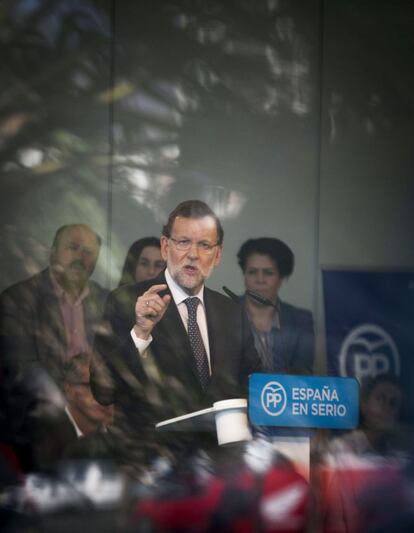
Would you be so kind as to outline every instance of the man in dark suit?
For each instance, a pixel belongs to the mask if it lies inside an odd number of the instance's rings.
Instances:
[[[61,227],[56,233],[51,249],[50,266],[41,272],[6,289],[0,296],[0,386],[4,397],[0,410],[0,437],[14,447],[24,468],[37,468],[61,458],[66,445],[76,438],[76,433],[64,411],[63,386],[64,370],[69,360],[77,355],[90,353],[95,331],[101,319],[107,291],[89,279],[95,267],[100,247],[100,238],[86,225],[76,224]]]
[[[170,215],[161,235],[161,253],[168,266],[164,274],[154,280],[119,288],[109,296],[101,330],[96,338],[91,377],[91,386],[97,400],[104,404],[115,403],[115,410],[113,430],[125,443],[129,440],[127,461],[133,461],[132,455],[137,452],[136,459],[146,462],[151,454],[150,449],[175,440],[168,434],[164,441],[154,428],[159,421],[211,406],[214,401],[246,395],[247,379],[249,374],[260,369],[259,359],[241,306],[222,295],[205,287],[204,283],[221,259],[223,240],[223,231],[220,221],[211,209],[203,202],[192,200],[181,203]]]
[[[51,249],[50,266],[41,272],[6,289],[0,296],[0,368],[4,380],[11,382],[18,380],[27,369],[39,366],[46,370],[55,382],[60,385],[63,367],[69,358],[79,353],[90,351],[93,343],[93,336],[101,318],[107,291],[89,279],[95,267],[100,247],[100,237],[87,226],[82,224],[62,226],[56,233]]]

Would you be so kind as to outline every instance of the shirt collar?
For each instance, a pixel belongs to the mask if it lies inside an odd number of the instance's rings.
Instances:
[[[53,268],[49,268],[49,271],[53,289],[58,299],[65,299],[65,301],[68,301],[66,297],[66,293],[65,291],[58,282],[53,272]],[[90,291],[88,284],[87,284],[82,291],[75,303],[76,304],[80,303],[81,302],[89,295]]]
[[[186,292],[178,284],[172,277],[167,267],[165,271],[165,276],[167,284],[171,292],[173,300],[177,306],[185,300],[190,297],[198,297],[201,301],[204,307],[204,284],[198,293],[194,295],[190,295]]]

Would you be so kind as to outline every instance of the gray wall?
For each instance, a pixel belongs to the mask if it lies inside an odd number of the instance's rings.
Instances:
[[[414,41],[410,28],[414,18],[414,6],[406,2],[389,3],[382,1],[374,4],[370,2],[333,2],[324,3],[322,82],[322,120],[321,127],[318,268],[346,268],[368,270],[397,269],[414,269],[414,253],[412,223],[412,209],[414,197],[414,159],[411,145],[414,133],[412,92],[414,87],[412,56]],[[318,295],[317,310],[320,352],[324,351],[322,291],[318,272]],[[320,368],[324,369],[322,356]]]

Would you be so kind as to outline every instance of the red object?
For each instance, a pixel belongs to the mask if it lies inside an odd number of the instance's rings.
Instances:
[[[309,485],[295,470],[288,468],[272,468],[263,475],[259,475],[244,467],[238,474],[230,476],[214,476],[205,485],[191,488],[190,482],[182,496],[169,495],[140,501],[135,508],[133,519],[135,523],[149,521],[155,530],[170,531],[178,530],[195,532],[214,531],[225,531],[231,533],[249,533],[259,530],[271,533],[300,532],[305,530],[309,497]]]
[[[22,470],[18,459],[12,447],[7,444],[0,442],[0,455],[1,459],[7,467],[11,476],[15,479],[17,483],[21,483],[24,478]]]
[[[321,525],[320,531],[324,533],[361,533],[377,526],[382,526],[408,510],[409,504],[407,489],[401,467],[397,463],[371,462],[364,460],[351,465],[340,465],[320,468],[318,472],[319,480],[320,508]]]

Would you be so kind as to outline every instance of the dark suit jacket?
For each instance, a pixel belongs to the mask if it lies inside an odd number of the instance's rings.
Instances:
[[[272,366],[267,370],[271,372],[312,373],[313,369],[315,350],[315,341],[313,321],[311,312],[294,306],[279,300],[279,309],[280,329],[275,334],[273,351]]]
[[[312,313],[307,310],[299,308],[281,301],[280,304],[280,317],[281,333],[280,344],[281,352],[284,356],[289,370],[294,372],[297,371],[313,373],[313,369],[315,350],[315,341],[313,320]]]
[[[0,295],[0,365],[3,375],[3,379],[12,381],[30,366],[41,364],[58,384],[60,380],[62,366],[66,359],[67,341],[62,317],[58,301],[53,289],[48,268],[35,276],[11,286]],[[107,291],[94,282],[89,280],[90,294],[82,301],[84,315],[86,334],[91,347],[96,329],[101,319],[106,298]]]
[[[172,299],[163,317],[153,330],[149,356],[143,359],[138,352],[129,333],[136,322],[134,309],[137,297],[145,292],[152,285],[166,282],[163,274],[155,280],[118,288],[108,298],[102,329],[95,338],[94,361],[91,370],[91,386],[96,399],[103,404],[115,403],[114,431],[120,430],[120,436],[133,435],[144,445],[143,439],[159,440],[153,429],[157,422],[209,406],[214,402],[222,399],[246,396],[249,373],[260,371],[259,357],[254,347],[253,338],[242,306],[215,291],[205,288],[204,298],[209,338],[212,374],[209,386],[205,392],[201,388],[196,372],[187,333],[176,306]]]

